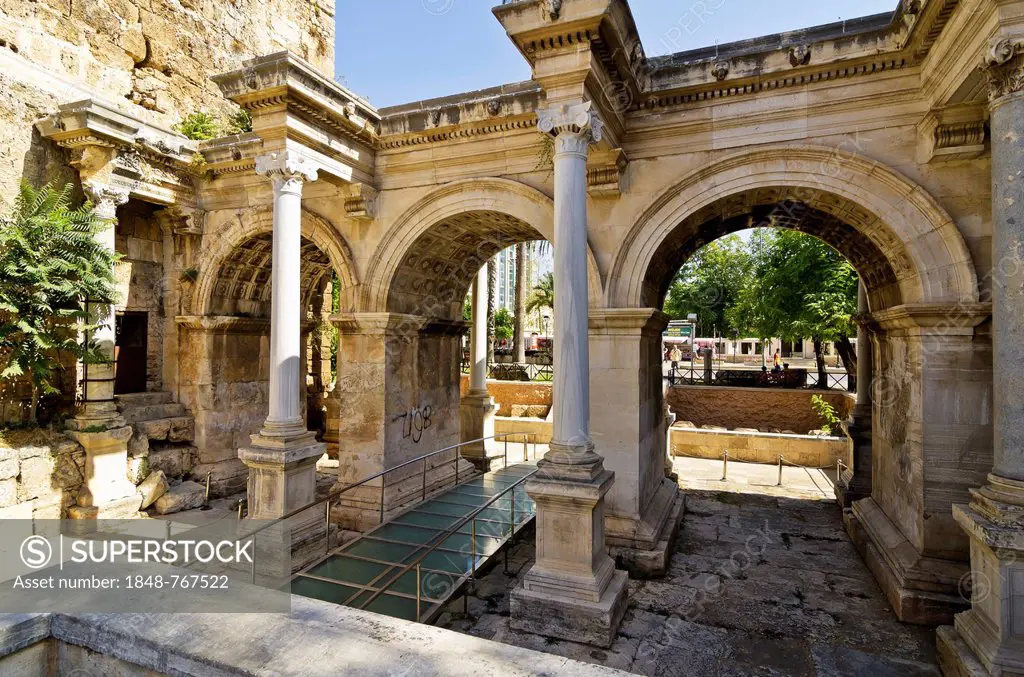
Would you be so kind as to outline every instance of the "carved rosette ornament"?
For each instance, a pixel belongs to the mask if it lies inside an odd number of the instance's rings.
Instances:
[[[538,131],[555,137],[556,153],[574,153],[586,156],[589,145],[600,142],[603,136],[603,123],[592,108],[592,102],[548,108],[538,111]]]
[[[1016,93],[1024,90],[1024,38],[1002,38],[992,42],[980,68],[987,78],[989,91],[989,101],[993,102],[1004,96]]]
[[[282,192],[301,193],[302,184],[307,181],[316,181],[318,177],[318,171],[306,158],[287,152],[279,152],[257,157],[255,169],[256,173],[267,177],[273,182],[275,189]]]

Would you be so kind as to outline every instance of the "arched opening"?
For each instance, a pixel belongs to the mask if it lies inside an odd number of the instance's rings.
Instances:
[[[238,215],[235,221],[224,226],[216,238],[205,239],[195,269],[195,281],[187,287],[186,307],[195,313],[179,318],[182,351],[196,358],[180,364],[181,400],[196,413],[196,442],[199,470],[212,473],[212,483],[220,482],[220,494],[244,489],[248,470],[238,458],[238,449],[249,445],[251,436],[260,430],[268,413],[272,258],[272,211],[262,210]],[[329,224],[311,213],[303,212],[300,269],[300,298],[304,310],[302,359],[306,367],[294,392],[301,402],[308,427],[334,451],[336,447],[337,412],[330,323],[333,298],[350,299],[355,287],[353,268],[346,244],[329,230]]]
[[[846,524],[854,542],[874,572],[901,620],[934,622],[928,605],[937,602],[951,613],[961,603],[956,584],[966,570],[967,544],[951,518],[951,504],[968,499],[968,487],[981,483],[991,452],[984,440],[991,435],[985,392],[992,387],[970,363],[991,359],[987,334],[973,330],[984,321],[984,310],[978,306],[977,276],[969,252],[953,221],[925,191],[897,173],[869,159],[822,147],[779,146],[732,155],[694,172],[663,193],[630,230],[614,262],[605,295],[607,305],[656,318],[672,278],[685,258],[716,237],[759,224],[798,230],[824,240],[854,265],[867,287],[868,322],[873,331],[871,431],[871,494],[853,504]],[[659,342],[668,317],[660,316],[656,332],[638,333],[634,340],[646,376],[641,378],[638,411],[663,411]],[[657,463],[656,445],[644,443],[643,425],[638,427],[641,467],[620,460],[620,465],[643,478]],[[640,481],[638,506],[642,513],[644,497],[654,495],[653,482]],[[605,417],[592,409],[596,436]]]

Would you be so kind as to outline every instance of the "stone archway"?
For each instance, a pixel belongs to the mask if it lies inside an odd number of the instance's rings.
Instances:
[[[354,408],[353,416],[342,426],[339,480],[357,480],[431,451],[461,442],[460,356],[462,336],[469,328],[462,318],[463,301],[478,270],[493,256],[508,246],[532,240],[553,239],[554,205],[550,197],[524,184],[503,178],[460,180],[434,190],[407,209],[385,233],[367,271],[357,312],[340,318],[339,384],[345,409]],[[354,490],[348,499],[353,525],[366,526],[378,518],[380,488],[368,488],[362,498]],[[591,251],[589,271],[590,297],[599,304],[602,283]],[[407,421],[428,411],[430,426],[410,436]],[[389,507],[402,501],[402,489],[385,491]],[[441,468],[430,481],[448,481]],[[400,472],[387,480],[401,483]],[[451,474],[454,466],[449,462],[445,469]]]
[[[733,155],[694,172],[663,193],[640,217],[624,239],[607,280],[605,299],[608,310],[592,316],[591,340],[619,341],[618,349],[636,355],[640,381],[613,385],[617,392],[636,392],[637,429],[601,430],[613,411],[622,412],[623,402],[591,404],[596,436],[612,437],[628,454],[607,456],[605,466],[640,477],[635,494],[609,493],[609,539],[624,532],[613,521],[626,515],[647,523],[645,502],[653,501],[664,442],[657,412],[664,412],[655,347],[666,318],[658,312],[674,272],[697,248],[722,235],[758,225],[794,228],[820,237],[846,256],[865,280],[874,333],[873,477],[872,496],[855,503],[849,519],[850,531],[902,620],[921,622],[942,620],[963,603],[956,587],[966,569],[967,543],[951,517],[951,503],[968,499],[967,488],[981,484],[990,462],[990,422],[984,406],[990,398],[990,345],[986,334],[974,331],[988,316],[988,308],[978,303],[977,276],[966,245],[950,216],[921,188],[893,170],[865,158],[822,147],[780,146]],[[615,364],[592,363],[592,388],[616,378]],[[631,317],[629,331],[607,329]]]
[[[212,473],[214,482],[244,488],[249,469],[239,460],[237,450],[250,444],[250,436],[259,431],[267,415],[269,375],[273,211],[270,207],[238,211],[227,220],[209,224],[195,265],[196,279],[187,286],[183,306],[192,313],[179,318],[179,341],[182,356],[179,366],[180,400],[195,413],[198,463],[203,471]],[[323,343],[312,345],[308,335],[329,312],[330,286],[334,274],[340,283],[341,301],[351,307],[358,282],[349,247],[325,219],[306,209],[302,211],[300,289],[301,304],[313,316],[304,326],[302,377],[329,368],[329,354],[315,355],[312,361],[309,353],[324,350]],[[320,387],[320,392],[306,392],[305,383],[296,384],[302,407],[324,405],[324,379],[312,379]]]

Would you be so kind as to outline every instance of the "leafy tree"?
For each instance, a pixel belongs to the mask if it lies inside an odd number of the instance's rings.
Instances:
[[[829,341],[836,341],[848,373],[853,373],[856,368],[850,337],[856,330],[851,318],[857,311],[858,276],[852,266],[837,252],[819,239],[796,231],[779,230],[760,233],[753,257],[754,270],[736,303],[727,313],[731,322],[747,333],[762,337],[778,337],[789,341],[811,336],[814,343],[820,380],[824,383],[825,371],[823,344]]]
[[[514,332],[515,318],[506,308],[501,308],[496,311],[495,318],[495,338],[500,341],[512,338]]]
[[[103,307],[113,303],[115,298],[114,269],[117,257],[93,236],[110,225],[96,218],[90,204],[72,209],[72,186],[68,183],[58,190],[49,185],[37,190],[23,183],[10,215],[0,221],[0,378],[11,379],[27,378],[32,384],[30,419],[35,422],[40,395],[59,393],[54,381],[55,374],[63,368],[61,355],[70,355],[89,364],[107,360],[93,342],[78,343],[78,331],[91,332],[99,326],[92,324],[86,306],[86,299],[105,316]]]
[[[553,273],[549,272],[540,278],[537,285],[534,286],[527,299],[526,308],[527,312],[532,312],[539,309],[548,308],[553,310],[555,301],[554,294]]]
[[[681,268],[670,286],[663,309],[675,319],[686,319],[691,312],[697,315],[697,333],[702,336],[709,336],[716,331],[719,335],[734,336],[747,323],[735,324],[726,312],[737,303],[753,272],[753,258],[744,240],[737,235],[730,235],[711,242],[696,252]]]

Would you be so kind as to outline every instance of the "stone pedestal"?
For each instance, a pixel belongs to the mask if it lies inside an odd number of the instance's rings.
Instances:
[[[85,472],[86,482],[77,499],[78,506],[85,508],[101,508],[107,504],[129,498],[137,498],[137,488],[128,478],[127,445],[133,434],[130,427],[125,426],[106,430],[92,432],[90,428],[69,430],[68,435],[82,446],[86,451]],[[79,421],[73,421],[72,425],[78,425]],[[139,509],[136,503],[135,512]]]
[[[316,463],[324,453],[325,444],[315,442],[315,435],[311,432],[292,438],[269,438],[259,434],[252,437],[253,445],[239,450],[239,457],[249,468],[248,490],[248,517],[255,519],[277,519],[291,511],[312,503],[315,499],[316,475]]]
[[[953,628],[946,627],[939,633],[940,661],[945,675],[995,675],[1010,677],[1024,675],[1024,625],[1019,621],[1024,615],[1024,481],[1009,480],[992,475],[986,487],[972,493],[973,500],[969,506],[954,505],[954,517],[971,539],[971,577],[963,581],[962,592],[972,603],[971,609],[956,615]]]
[[[537,504],[537,527],[536,562],[524,577],[522,586],[515,589],[511,596],[511,626],[518,630],[606,647],[612,644],[627,605],[626,588],[628,577],[625,572],[617,571],[604,543],[603,530],[603,498],[613,484],[613,474],[602,467],[599,462],[585,471],[582,465],[570,471],[542,459],[538,478],[527,482],[526,491]]]
[[[482,440],[462,447],[461,452],[463,457],[470,462],[479,470],[486,473],[503,467],[504,455],[494,439],[483,439],[493,437],[495,433],[495,417],[498,407],[490,394],[470,391],[460,402],[461,429],[463,441]]]

